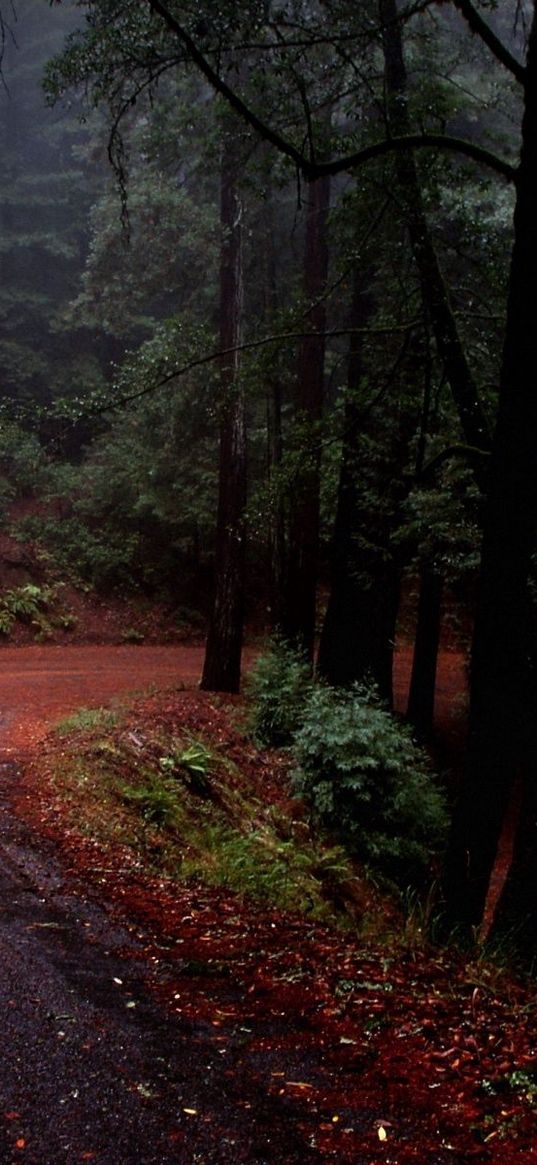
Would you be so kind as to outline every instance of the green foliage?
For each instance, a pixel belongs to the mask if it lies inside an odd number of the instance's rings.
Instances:
[[[208,796],[211,792],[210,778],[222,761],[204,742],[197,739],[193,739],[188,743],[172,741],[172,747],[167,754],[159,758],[159,764],[163,773],[173,776],[181,776],[186,779],[189,787],[193,792],[203,796]]]
[[[299,767],[294,776],[294,788],[309,801],[317,818],[349,842],[363,860],[404,884],[418,877],[427,866],[432,852],[441,845],[448,824],[443,797],[435,784],[424,752],[415,745],[408,730],[380,705],[374,693],[362,687],[341,691],[318,685],[310,691],[302,725],[295,737],[294,751]]]
[[[0,596],[0,634],[9,635],[17,621],[30,622],[35,628],[39,637],[46,637],[53,631],[47,613],[53,594],[50,588],[44,588],[32,583],[28,583],[18,588],[8,590]]]
[[[15,532],[17,537],[23,540],[35,540],[49,553],[55,565],[65,573],[85,582],[98,589],[104,590],[122,586],[133,586],[134,565],[140,541],[135,534],[127,531],[111,530],[107,527],[91,529],[79,516],[72,515],[61,518],[30,516],[18,523]]]
[[[8,502],[16,497],[30,494],[46,480],[47,472],[47,458],[36,436],[26,431],[14,422],[3,417],[0,424],[0,509],[3,501]]]
[[[5,36],[2,55],[3,84],[0,91],[0,131],[4,147],[0,187],[2,285],[0,291],[2,397],[27,402],[31,422],[35,422],[35,404],[48,403],[65,383],[67,368],[70,374],[69,392],[81,384],[85,360],[103,352],[100,338],[80,329],[75,338],[61,327],[62,311],[76,291],[89,235],[87,217],[91,202],[102,186],[95,157],[82,159],[79,146],[89,137],[88,126],[83,130],[76,118],[76,99],[52,117],[46,107],[41,86],[42,70],[49,55],[60,50],[65,36],[79,20],[73,4],[48,7],[47,20],[32,0],[24,0],[9,14],[3,10]],[[15,23],[7,32],[12,17]]]
[[[276,637],[271,642],[268,652],[259,657],[247,680],[246,690],[251,702],[249,722],[253,736],[260,744],[282,747],[290,745],[294,734],[300,725],[306,703],[312,692],[313,682],[310,667],[301,655],[292,649],[282,640]]]
[[[479,563],[480,523],[480,495],[465,459],[454,459],[438,474],[433,486],[422,488],[418,485],[409,494],[403,506],[403,526],[396,537],[407,552],[414,553],[416,563],[425,563],[442,572],[443,577],[452,584],[468,576],[474,576]]]
[[[145,822],[158,826],[172,826],[177,821],[180,809],[178,791],[168,784],[163,783],[156,775],[145,784],[138,786],[124,785],[121,790],[122,795],[126,802],[134,807],[141,815]]]
[[[73,824],[105,843],[130,845],[140,862],[180,880],[198,879],[207,885],[228,887],[235,892],[282,909],[308,913],[310,918],[334,921],[334,906],[345,925],[348,920],[344,907],[346,889],[353,883],[354,873],[348,854],[340,847],[328,845],[322,835],[314,838],[306,827],[299,839],[293,832],[294,823],[284,809],[260,804],[259,790],[214,748],[194,735],[146,735],[144,723],[135,740],[119,714],[103,708],[82,709],[62,722],[56,731],[61,739],[52,771],[56,787],[71,808]]]
[[[102,707],[96,708],[81,708],[56,725],[56,732],[63,736],[80,731],[100,729],[111,730],[117,722],[118,717],[116,713],[110,709]]]
[[[107,433],[95,440],[82,465],[59,464],[49,467],[46,483],[46,502],[51,503],[49,516],[33,515],[18,522],[14,532],[18,538],[39,542],[62,572],[102,591],[143,589],[147,593],[171,594],[178,599],[177,577],[184,581],[183,597],[189,600],[189,580],[203,570],[212,550],[216,480],[216,424],[211,412],[213,402],[210,385],[202,385],[199,380],[182,381],[180,388],[169,389],[139,403],[135,411],[124,412]],[[198,584],[193,589],[199,595]]]

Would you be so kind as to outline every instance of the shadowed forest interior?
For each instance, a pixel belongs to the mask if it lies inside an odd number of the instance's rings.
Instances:
[[[398,884],[438,895],[439,935],[478,936],[500,843],[510,829],[508,865],[487,931],[510,935],[513,953],[532,963],[537,935],[537,567],[537,334],[533,299],[537,268],[537,28],[531,2],[479,0],[286,0],[282,3],[85,0],[83,4],[18,0],[2,6],[0,281],[0,632],[7,643],[77,640],[91,611],[96,639],[101,610],[115,611],[122,642],[199,640],[206,635],[202,691],[237,694],[245,641],[259,658],[246,684],[258,740],[295,751],[294,793],[356,857]],[[434,707],[439,653],[464,657],[470,698],[461,679],[455,751],[439,743]],[[394,700],[394,652],[409,659],[408,698]]]

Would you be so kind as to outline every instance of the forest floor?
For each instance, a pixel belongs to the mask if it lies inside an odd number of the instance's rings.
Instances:
[[[45,1165],[92,1161],[99,1165],[220,1165],[374,1164],[399,1165],[523,1165],[537,1160],[537,996],[533,985],[482,959],[466,961],[456,949],[436,949],[423,938],[421,911],[379,919],[369,934],[258,904],[226,887],[181,881],[143,865],[126,845],[99,842],[86,815],[87,798],[74,805],[64,796],[61,775],[71,748],[83,753],[89,739],[78,731],[46,734],[52,725],[81,705],[116,704],[119,718],[110,747],[127,739],[135,749],[152,730],[190,733],[215,742],[259,798],[286,809],[289,803],[285,758],[255,751],[237,719],[237,704],[197,691],[202,652],[200,647],[7,647],[0,652],[0,749],[3,755],[0,806],[0,994],[5,1052],[0,1063],[0,1161]],[[463,718],[465,661],[455,651],[441,656],[438,717],[448,761],[456,758]],[[408,671],[408,654],[400,652],[395,685],[401,702]],[[154,691],[121,703],[150,684]]]

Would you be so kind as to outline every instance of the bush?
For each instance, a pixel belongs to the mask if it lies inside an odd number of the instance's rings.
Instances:
[[[47,636],[52,632],[52,627],[47,617],[46,612],[53,596],[51,589],[28,583],[18,588],[5,591],[0,598],[0,634],[9,636],[17,620],[32,624],[38,633]]]
[[[304,709],[313,687],[313,682],[309,665],[299,653],[290,649],[284,641],[276,638],[272,641],[268,652],[259,657],[247,680],[246,691],[251,701],[249,724],[253,735],[259,744],[277,747],[289,746],[302,720]]]
[[[436,786],[424,752],[415,745],[409,731],[381,706],[374,692],[358,686],[344,691],[318,685],[310,690],[301,728],[296,732],[294,751],[299,767],[293,778],[294,790],[306,798],[318,819],[351,845],[359,857],[403,884],[417,880],[426,869],[433,851],[441,846],[447,827],[447,815],[443,797]]]

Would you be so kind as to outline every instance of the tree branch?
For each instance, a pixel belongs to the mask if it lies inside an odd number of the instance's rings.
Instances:
[[[426,480],[432,478],[436,472],[446,461],[450,460],[454,457],[460,457],[467,460],[488,458],[490,455],[490,451],[478,447],[460,444],[453,444],[434,456],[424,467],[419,477],[419,482],[422,483]]]
[[[525,84],[526,76],[526,69],[510,52],[474,7],[472,0],[452,0],[455,6],[466,20],[472,32],[479,36],[483,42],[491,51],[498,61],[504,65],[520,83]]]
[[[326,163],[318,163],[308,168],[314,171],[313,175],[306,173],[306,177],[320,177],[324,175],[335,175],[342,172],[355,169],[371,160],[395,152],[402,152],[424,148],[437,148],[464,155],[494,171],[511,182],[516,181],[518,171],[516,167],[485,148],[473,142],[450,135],[430,133],[420,133],[388,138],[361,149],[354,153]]]
[[[112,400],[86,412],[84,416],[96,416],[121,407],[165,387],[177,379],[196,369],[241,352],[251,352],[272,344],[299,343],[306,337],[318,337],[322,336],[326,339],[332,339],[356,333],[371,336],[384,336],[407,332],[417,326],[420,320],[412,320],[399,325],[367,328],[336,328],[324,333],[317,330],[302,330],[298,332],[278,333],[242,343],[226,349],[216,349],[199,357],[195,357],[171,371],[161,378],[146,385],[130,394],[118,396],[117,400]]]
[[[152,12],[163,20],[173,35],[179,39],[192,61],[216,92],[220,94],[245,122],[282,154],[290,158],[309,182],[324,176],[332,176],[354,169],[374,159],[396,151],[426,148],[441,148],[467,156],[511,181],[516,179],[516,168],[488,150],[472,142],[448,135],[434,134],[419,134],[387,139],[366,147],[352,154],[324,163],[313,161],[279,132],[263,121],[225,81],[201,52],[190,35],[169,11],[162,0],[146,0]]]

